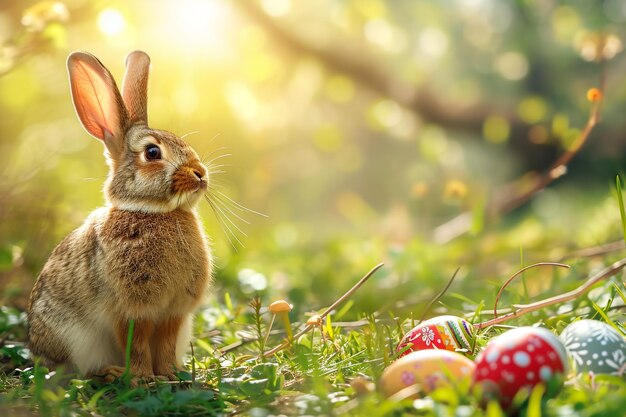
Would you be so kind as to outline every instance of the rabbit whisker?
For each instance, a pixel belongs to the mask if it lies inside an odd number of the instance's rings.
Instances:
[[[93,181],[105,179],[108,177],[106,176],[99,176],[97,177],[87,177],[82,179],[82,181],[86,181],[85,182],[89,181]]]
[[[212,165],[207,165],[204,167],[209,168],[219,168],[228,167],[232,167],[232,164],[219,164],[215,165],[211,164]]]
[[[218,164],[216,165],[204,165],[205,168],[210,172],[213,170],[219,170],[222,168],[229,167],[233,165],[227,164]],[[222,172],[226,172],[224,169]]]
[[[224,193],[217,189],[213,189],[213,192],[214,191],[222,197],[227,200],[234,205],[235,208],[241,211],[249,212],[263,217],[268,218],[269,216],[265,214],[256,211],[244,206],[241,204],[237,202]]]
[[[217,209],[213,202],[208,195],[205,195],[205,198],[215,214],[219,224],[232,247],[237,251],[237,247],[233,241],[233,237],[243,247],[245,247],[230,228],[224,221],[222,217],[222,213]]]
[[[186,133],[179,137],[182,139],[186,138],[185,137],[199,133],[201,132],[199,131],[191,131]]]
[[[214,149],[206,158],[204,157],[201,158],[202,161],[206,160],[206,159],[211,157],[215,154],[220,151],[226,150],[229,149],[225,146],[221,146],[221,147]]]
[[[232,156],[232,154],[222,154],[220,155],[215,157],[207,162],[205,163],[210,166],[213,162],[222,158],[224,158]]]
[[[229,223],[240,233],[245,236],[247,236],[247,234],[229,217],[225,207],[217,200],[212,200],[215,205],[216,208],[222,213],[224,217],[227,221]]]
[[[220,133],[217,133],[205,143],[201,153],[201,155],[203,155],[207,152],[206,151],[207,146],[211,144],[215,139],[221,135]],[[204,159],[204,155],[201,159],[202,160]]]
[[[220,190],[224,188],[227,188],[227,185],[231,185],[231,181],[227,180],[229,179],[224,177],[220,178],[216,176],[215,178],[211,178],[211,185],[214,187],[210,187],[215,191]]]
[[[247,224],[252,224],[247,220],[242,217],[233,211],[226,202],[219,197],[215,195],[211,195],[214,199],[213,201],[217,204],[218,202],[221,206],[221,207],[237,218],[239,220]]]

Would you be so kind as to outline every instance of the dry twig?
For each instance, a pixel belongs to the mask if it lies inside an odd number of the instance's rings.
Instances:
[[[357,290],[378,270],[385,264],[383,263],[379,263],[360,279],[356,284],[340,297],[320,315],[320,319],[324,319],[329,314],[339,305],[351,296]],[[270,356],[283,349],[289,346],[290,344],[289,340],[285,340],[273,348],[263,353],[264,357]],[[314,324],[310,324],[293,336],[293,340],[296,340],[316,326]]]
[[[505,322],[514,318],[548,306],[572,300],[577,298],[589,290],[594,285],[601,280],[611,276],[623,269],[626,265],[626,258],[618,261],[589,278],[585,283],[573,290],[562,294],[529,304],[513,304],[514,310],[509,313],[484,322],[473,325],[479,329]]]
[[[498,318],[497,305],[499,300],[503,292],[508,285],[518,276],[527,270],[535,267],[542,266],[554,266],[566,268],[570,268],[569,265],[559,263],[547,262],[541,262],[543,263],[538,263],[527,266],[521,269],[511,276],[501,287],[495,299],[493,312],[494,314],[494,318]]]
[[[425,308],[419,321],[420,323],[423,321],[429,310],[435,302],[441,298],[449,288],[455,279],[460,269],[458,266],[454,273],[445,286],[433,299],[431,299]]]

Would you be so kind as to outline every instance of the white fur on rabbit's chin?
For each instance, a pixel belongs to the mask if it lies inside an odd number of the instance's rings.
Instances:
[[[136,202],[120,201],[113,200],[110,202],[111,206],[119,210],[136,212],[153,213],[165,213],[180,209],[186,211],[193,211],[199,198],[202,194],[201,190],[194,192],[186,192],[180,197],[174,197],[165,203],[141,201]]]

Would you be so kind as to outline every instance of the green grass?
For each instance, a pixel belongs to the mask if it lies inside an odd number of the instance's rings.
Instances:
[[[623,200],[622,188],[619,174],[616,178],[616,193],[618,201],[618,204],[620,212],[620,217],[622,225],[623,237],[626,242],[626,213]]]
[[[180,381],[132,387],[123,379],[111,385],[64,374],[63,370],[50,371],[32,362],[25,344],[26,313],[10,307],[0,307],[0,416],[193,416],[216,415],[441,416],[504,416],[495,402],[483,406],[475,394],[452,388],[438,390],[418,400],[390,401],[378,391],[379,376],[395,358],[395,348],[402,335],[421,319],[444,314],[460,315],[474,324],[491,318],[497,293],[505,280],[520,268],[520,252],[523,266],[539,262],[557,261],[569,264],[571,268],[535,268],[525,271],[523,280],[514,280],[503,292],[497,307],[504,310],[517,303],[527,303],[572,290],[587,277],[624,256],[624,249],[616,245],[613,252],[586,253],[579,250],[622,239],[619,208],[608,190],[603,197],[594,196],[593,207],[578,205],[583,221],[545,223],[531,211],[441,247],[417,235],[402,245],[392,244],[383,236],[330,238],[286,249],[264,239],[218,264],[215,293],[210,304],[199,311],[195,320],[193,351],[186,359],[187,371],[179,373]],[[542,325],[559,334],[568,323],[580,317],[607,321],[623,334],[626,298],[622,272],[614,275],[575,300],[545,308],[478,332],[475,350],[481,350],[489,340],[511,326]],[[557,397],[547,400],[534,390],[519,414],[525,416],[622,417],[626,408],[626,381],[617,377],[599,376],[593,381],[583,377],[570,377]],[[271,317],[266,306],[280,297],[295,305],[290,317],[295,335],[311,315],[320,314],[380,260],[386,265],[328,316],[324,325],[295,340],[291,347],[265,359],[260,355],[286,339],[283,321],[277,319],[266,345],[264,339]],[[268,285],[252,288],[250,276],[263,277]],[[454,274],[455,278],[445,293],[438,297]],[[10,270],[11,257],[6,258],[4,268]]]
[[[31,362],[23,345],[25,322],[23,313],[7,307],[0,309],[2,375],[0,379],[0,407],[4,415],[83,416],[142,416],[267,415],[426,416],[503,416],[496,403],[482,408],[477,396],[451,388],[439,390],[419,400],[388,401],[377,391],[376,384],[384,368],[393,361],[396,344],[418,317],[420,303],[408,307],[400,302],[404,299],[386,300],[378,292],[380,309],[366,313],[368,302],[355,295],[351,302],[338,307],[324,327],[324,336],[319,328],[296,340],[292,347],[264,360],[258,355],[283,340],[285,333],[282,326],[275,326],[267,346],[262,346],[265,331],[270,319],[265,298],[251,297],[252,305],[240,303],[229,294],[197,314],[196,330],[201,336],[194,344],[194,357],[188,357],[188,372],[180,373],[180,381],[133,388],[124,381],[107,385],[65,374],[60,370],[52,372]],[[626,383],[619,378],[602,376],[592,382],[584,378],[571,378],[557,398],[547,401],[535,390],[521,412],[528,416],[619,416],[626,407]],[[624,286],[617,276],[593,288],[590,294],[565,305],[551,307],[519,318],[507,324],[518,326],[540,323],[558,333],[575,317],[593,318],[612,321],[623,332],[623,324],[616,320],[624,300]],[[488,316],[485,299],[477,297],[486,289],[478,290],[465,276],[434,305],[429,316],[447,313],[463,315],[474,322]],[[553,294],[574,288],[592,267],[593,262],[585,259],[573,259],[574,271],[550,271],[552,285],[543,292]],[[365,297],[391,277],[395,271],[387,266],[360,290]],[[312,306],[306,305],[295,309],[292,315],[294,331],[299,329]],[[505,326],[478,332],[477,348],[484,346],[490,338],[505,330]],[[327,274],[345,274],[342,287],[347,290],[356,280],[354,273],[348,274],[340,270],[326,270]],[[507,304],[525,298],[519,284],[516,290],[507,290]],[[607,254],[601,263],[608,263],[616,257]],[[427,291],[431,297],[442,288],[431,288]],[[533,284],[533,271],[528,271],[528,284]]]

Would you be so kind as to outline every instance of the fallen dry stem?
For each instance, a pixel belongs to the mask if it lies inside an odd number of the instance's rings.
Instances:
[[[457,268],[452,276],[443,289],[431,300],[430,301],[424,310],[421,317],[419,321],[421,323],[425,318],[428,312],[434,303],[442,297],[447,291],[455,279],[461,267],[457,267]]]
[[[626,267],[626,258],[618,261],[589,278],[586,282],[575,289],[571,291],[530,304],[513,304],[515,310],[510,313],[473,325],[478,329],[482,329],[486,327],[505,322],[511,319],[551,305],[569,301],[577,298],[589,290],[593,285],[602,280],[613,275]]]
[[[385,264],[383,263],[379,263],[360,279],[356,284],[340,297],[320,315],[320,319],[323,319],[339,305],[351,296],[355,292],[378,270]],[[278,345],[262,354],[265,357],[270,356],[290,345],[290,340],[285,340]],[[307,326],[293,336],[293,340],[296,340],[303,335],[315,327],[316,326],[312,324]]]
[[[570,266],[565,264],[549,262],[542,262],[527,266],[519,270],[508,279],[501,287],[496,297],[494,304],[493,315],[494,313],[494,318],[498,318],[497,305],[502,294],[505,289],[516,277],[520,275],[524,272],[532,268],[540,266],[554,266],[566,268],[570,268]]]

